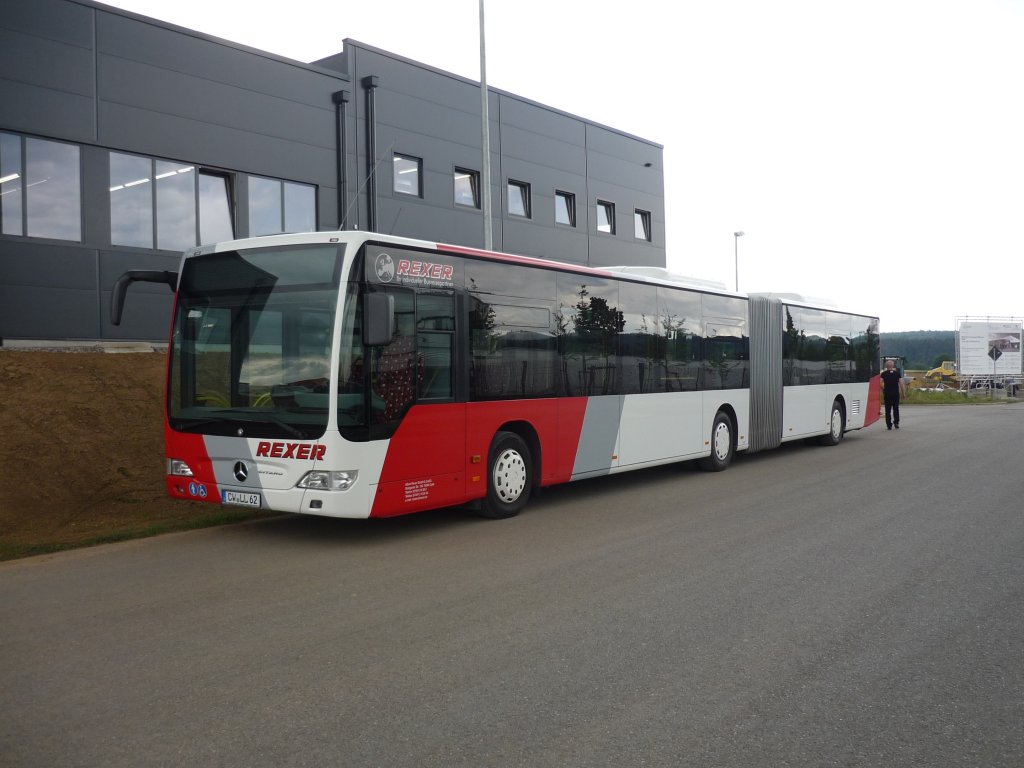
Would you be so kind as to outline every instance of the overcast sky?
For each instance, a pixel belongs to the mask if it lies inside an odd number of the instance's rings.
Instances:
[[[1024,0],[634,0],[628,3],[575,0],[487,0],[487,76],[489,85],[664,145],[668,265],[671,270],[735,286],[733,231],[739,230],[739,286],[741,291],[785,291],[829,299],[847,310],[880,315],[882,330],[955,329],[958,317],[1024,317]],[[313,61],[339,51],[346,36],[468,78],[479,79],[478,0],[374,0],[370,2],[250,0],[117,0],[109,4],[300,61]]]

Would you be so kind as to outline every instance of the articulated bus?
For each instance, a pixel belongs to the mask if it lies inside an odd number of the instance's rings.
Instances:
[[[740,295],[710,283],[675,277],[662,269],[638,267],[596,268],[363,232],[348,231],[269,236],[200,247],[184,254],[179,272],[128,271],[114,287],[110,315],[118,324],[129,284],[138,280],[165,282],[177,291],[168,354],[165,421],[167,489],[172,497],[282,511],[351,518],[386,517],[453,505],[474,505],[484,517],[514,516],[540,487],[691,459],[710,471],[725,470],[737,451],[755,452],[809,437],[829,446],[879,418],[879,342],[877,317],[842,312],[790,295]]]

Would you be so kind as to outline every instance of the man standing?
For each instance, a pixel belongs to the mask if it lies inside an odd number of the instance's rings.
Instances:
[[[901,398],[905,396],[905,386],[901,371],[895,368],[895,362],[889,358],[886,362],[886,368],[881,374],[887,429],[891,430],[894,426],[898,431],[900,422],[899,403]]]

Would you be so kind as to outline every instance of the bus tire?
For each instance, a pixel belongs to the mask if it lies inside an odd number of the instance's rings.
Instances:
[[[716,472],[725,470],[731,463],[734,453],[733,427],[731,419],[725,412],[720,410],[716,413],[711,432],[711,456],[698,460],[698,466],[703,470]]]
[[[830,418],[829,432],[823,435],[818,438],[818,444],[826,446],[833,446],[838,444],[842,440],[845,430],[845,413],[842,404],[838,398],[833,403]]]
[[[532,488],[532,464],[529,448],[519,435],[512,432],[501,431],[496,434],[489,451],[487,470],[487,492],[480,509],[480,516],[492,519],[501,519],[515,516],[524,508],[529,500]]]

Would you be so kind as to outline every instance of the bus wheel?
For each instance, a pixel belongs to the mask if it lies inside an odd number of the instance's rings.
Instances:
[[[711,433],[711,455],[698,461],[698,466],[705,471],[721,471],[726,469],[731,462],[734,452],[734,443],[732,433],[732,423],[728,415],[723,411],[719,411],[714,420]]]
[[[830,420],[830,427],[829,432],[817,439],[820,445],[832,446],[836,445],[842,440],[845,429],[845,414],[841,403],[838,399],[833,402]]]
[[[481,516],[493,519],[507,518],[516,515],[527,503],[531,494],[532,480],[531,458],[527,445],[517,434],[510,432],[498,432],[491,445],[488,462],[487,493],[480,511]]]

